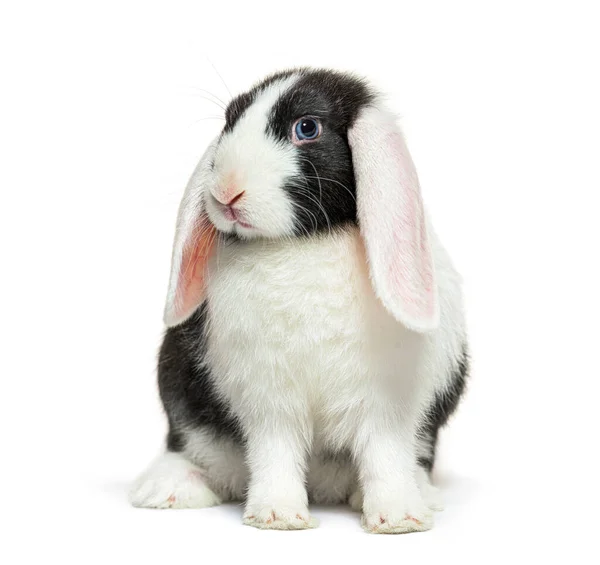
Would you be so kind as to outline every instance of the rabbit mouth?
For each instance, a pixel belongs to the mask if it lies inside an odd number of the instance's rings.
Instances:
[[[211,221],[219,231],[230,233],[235,231],[239,227],[248,230],[254,227],[247,219],[244,211],[237,202],[239,198],[232,199],[229,203],[224,203],[217,199],[214,195],[210,194],[207,204],[209,205],[209,217],[212,216]]]
[[[221,210],[226,220],[236,223],[237,222],[243,227],[251,227],[251,225],[243,220],[240,210],[232,205],[224,205]]]
[[[223,216],[227,221],[232,222],[234,225],[237,224],[242,227],[248,229],[252,228],[252,225],[244,220],[241,211],[233,205],[222,205],[220,210]]]

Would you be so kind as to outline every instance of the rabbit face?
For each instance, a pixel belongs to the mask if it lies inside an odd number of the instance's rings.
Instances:
[[[231,102],[226,113],[226,125],[217,143],[203,195],[206,211],[211,222],[219,231],[243,239],[260,237],[275,238],[306,235],[329,230],[344,223],[356,223],[356,189],[347,132],[359,110],[372,99],[372,94],[361,80],[346,74],[319,71],[297,70],[270,77]]]

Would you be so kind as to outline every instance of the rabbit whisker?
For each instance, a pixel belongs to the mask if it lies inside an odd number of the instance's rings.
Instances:
[[[333,182],[334,183],[342,187],[343,188],[351,195],[355,202],[356,202],[356,197],[348,187],[347,187],[342,183],[334,179],[332,179],[324,177],[314,177],[307,175],[304,176],[307,178],[317,178],[321,181]]]
[[[208,95],[213,98],[209,98],[207,95],[198,94],[198,96],[203,98],[214,103],[219,106],[224,110],[226,109],[227,105],[223,100],[211,92],[203,88],[193,87],[195,91],[204,93]]]
[[[318,227],[318,223],[315,215],[306,208],[300,204],[296,202],[293,202],[293,205],[298,208],[302,211],[306,213],[307,217],[309,213],[311,217],[312,215],[312,222],[314,226],[315,231]]]
[[[233,97],[233,93],[232,95],[231,91],[223,78],[221,74],[213,63],[212,61],[208,60],[210,64],[221,81],[225,88],[229,94],[231,100]]]
[[[319,199],[322,203],[322,189],[321,180],[319,176],[316,168],[314,164],[309,159],[300,157],[302,160],[308,162],[312,167],[315,173],[316,177],[313,177],[318,180],[319,184]],[[306,178],[309,178],[305,175],[302,175]]]
[[[296,185],[292,185],[300,192],[298,193],[307,197],[313,201],[320,209],[324,216],[328,226],[329,234],[331,234],[332,229],[330,220],[328,215],[326,211],[321,202],[320,203],[312,193],[306,188]],[[306,183],[308,187],[308,182],[306,182]]]

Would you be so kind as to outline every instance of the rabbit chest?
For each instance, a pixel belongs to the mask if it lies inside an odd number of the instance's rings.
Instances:
[[[308,419],[315,433],[346,442],[365,403],[380,391],[378,384],[384,381],[405,382],[396,378],[399,371],[411,372],[417,336],[393,319],[375,296],[370,283],[362,241],[356,229],[346,229],[318,237],[292,239],[284,242],[262,241],[237,242],[220,247],[210,266],[208,289],[208,322],[205,360],[218,390],[241,419],[260,418],[264,411],[281,411],[291,417]]]

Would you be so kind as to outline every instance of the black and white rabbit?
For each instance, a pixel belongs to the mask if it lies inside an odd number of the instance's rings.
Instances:
[[[455,408],[464,387],[467,366],[465,330],[460,278],[425,216],[416,172],[395,118],[383,107],[379,95],[363,80],[349,74],[324,70],[298,69],[275,74],[229,103],[223,132],[211,144],[192,175],[179,210],[165,314],[166,331],[158,363],[159,388],[170,426],[165,451],[134,484],[130,497],[135,506],[161,508],[201,508],[227,500],[245,500],[244,523],[261,528],[296,529],[314,527],[307,502],[347,502],[361,511],[364,529],[378,533],[398,533],[430,529],[439,501],[428,476],[434,461],[438,430]]]

